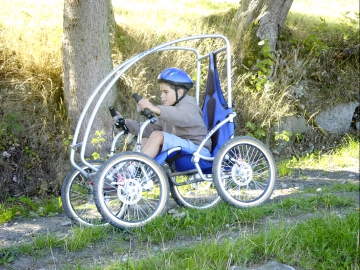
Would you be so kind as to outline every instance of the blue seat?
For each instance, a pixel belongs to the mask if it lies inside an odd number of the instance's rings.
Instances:
[[[228,106],[221,89],[216,63],[216,56],[211,52],[209,55],[209,66],[206,89],[202,111],[204,121],[209,131],[233,112],[232,108]],[[155,159],[159,164],[163,164],[165,161],[171,164],[175,165],[175,171],[180,172],[195,169],[195,165],[191,161],[192,155],[194,151],[185,148],[181,148],[181,150],[169,154],[170,151],[165,151],[159,154]],[[234,135],[235,126],[233,122],[227,122],[214,133],[211,137],[212,143],[211,156],[214,157],[220,147]],[[212,174],[212,162],[203,160],[199,160],[199,165],[204,174]]]

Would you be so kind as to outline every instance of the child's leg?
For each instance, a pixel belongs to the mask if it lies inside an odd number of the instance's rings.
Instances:
[[[163,143],[164,139],[163,133],[160,131],[154,131],[146,142],[143,148],[143,153],[153,158],[155,158],[159,153],[162,148]]]
[[[148,140],[148,138],[142,138],[141,141],[141,148],[143,148],[146,144]],[[137,144],[136,144],[133,149],[133,151],[136,151],[137,149]]]

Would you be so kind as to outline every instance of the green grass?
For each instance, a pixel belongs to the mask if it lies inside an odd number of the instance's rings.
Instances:
[[[278,176],[281,177],[289,176],[293,174],[294,170],[301,168],[302,169],[310,168],[316,170],[322,170],[326,171],[341,170],[341,168],[348,167],[359,168],[359,138],[354,136],[345,135],[342,141],[340,146],[328,152],[323,153],[319,150],[315,149],[313,153],[308,154],[298,159],[295,156],[290,159],[282,160],[277,163],[278,171]]]
[[[263,263],[267,261],[275,260],[292,266],[296,269],[359,269],[359,244],[357,240],[359,231],[358,213],[354,212],[342,217],[332,214],[318,212],[312,218],[289,225],[286,221],[280,221],[275,224],[270,222],[265,224],[263,228],[255,234],[242,234],[236,239],[226,238],[222,240],[204,241],[191,247],[168,251],[156,256],[151,256],[139,261],[129,260],[125,263],[118,263],[92,267],[91,269],[205,269],[228,269],[232,266],[242,268]]]
[[[290,263],[296,260],[289,255],[282,254],[280,250],[270,252],[268,247],[258,239],[269,235],[273,238],[270,242],[280,235],[279,243],[283,236],[289,233],[288,229],[297,230],[298,225],[311,227],[306,223],[315,221],[286,222],[282,220],[296,220],[303,215],[321,216],[330,223],[335,221],[335,227],[339,221],[333,218],[334,209],[351,208],[349,216],[359,214],[355,209],[356,203],[353,198],[330,194],[317,195],[302,197],[299,191],[297,195],[253,208],[243,209],[237,209],[226,204],[222,203],[215,208],[204,211],[189,209],[182,209],[187,212],[185,217],[178,219],[173,219],[171,215],[164,215],[147,224],[142,228],[136,229],[131,232],[132,238],[141,246],[162,245],[169,241],[177,241],[177,239],[201,239],[201,244],[185,249],[180,248],[155,258],[148,258],[142,262],[127,262],[135,265],[135,269],[145,269],[146,263],[157,266],[153,269],[165,269],[160,266],[166,264],[174,270],[181,263],[189,264],[190,269],[206,265],[210,255],[206,254],[206,247],[213,250],[214,254],[218,251],[213,265],[217,267],[224,263],[223,259],[228,257],[230,253],[220,251],[229,248],[228,243],[224,245],[222,235],[232,234],[236,235],[236,241],[232,240],[231,245],[237,245],[238,241],[243,245],[243,241],[253,242],[260,242],[249,250],[245,248],[245,253],[240,255],[253,254],[249,257],[240,257],[236,259],[239,254],[233,253],[235,262],[240,265],[265,261],[271,258]],[[60,238],[53,234],[39,235],[34,237],[30,242],[18,245],[14,247],[0,249],[0,264],[10,263],[17,255],[29,255],[39,258],[46,255],[51,250],[55,248],[60,249],[64,252],[74,252],[84,250],[91,246],[107,242],[106,249],[112,252],[117,251],[123,254],[124,250],[119,250],[119,243],[124,240],[121,232],[110,226],[108,227],[74,227],[70,235]],[[354,226],[346,225],[351,235],[356,233],[358,224]],[[262,255],[255,259],[253,252],[258,253],[260,248]],[[302,239],[299,235],[299,240],[307,241],[308,234],[304,234]],[[120,266],[116,263],[112,267],[109,263],[109,269],[115,269]],[[345,250],[343,253],[351,257],[355,255]],[[179,254],[174,259],[166,258],[175,254]],[[305,262],[296,262],[303,267]],[[344,224],[349,220],[342,217]],[[271,220],[279,225],[272,226]],[[340,265],[340,262],[335,261],[335,265]],[[246,230],[246,235],[240,232]],[[188,251],[192,255],[188,258]],[[85,269],[99,269],[95,267]],[[186,257],[186,263],[182,261]],[[352,218],[348,221],[354,222]],[[291,239],[287,241],[291,243]]]
[[[322,193],[335,192],[360,192],[360,185],[357,183],[345,182],[347,183],[337,183],[322,187],[321,189]],[[305,190],[308,193],[318,193],[317,189],[313,188],[309,188]]]
[[[4,202],[0,203],[0,224],[8,222],[17,218],[26,218],[40,216],[51,216],[56,215],[63,212],[61,198],[53,196],[51,198],[47,199],[36,200],[36,198],[25,197],[21,197],[15,198],[9,198]]]
[[[110,237],[111,237],[114,242],[118,238],[118,243],[122,241],[121,235],[113,227],[79,227],[75,226],[71,229],[72,233],[65,237],[59,237],[52,233],[35,235],[34,238],[29,241],[10,248],[0,248],[0,265],[10,263],[13,261],[16,256],[23,255],[29,255],[33,257],[38,258],[47,254],[49,250],[60,249],[64,252],[69,252],[81,250],[87,248],[95,243]]]

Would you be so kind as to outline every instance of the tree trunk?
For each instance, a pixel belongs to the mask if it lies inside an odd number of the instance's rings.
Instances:
[[[240,7],[235,16],[235,21],[238,26],[237,33],[238,45],[238,53],[241,59],[244,59],[253,55],[256,57],[259,49],[257,45],[259,41],[267,40],[273,51],[275,51],[279,30],[283,25],[292,4],[293,0],[240,0]],[[248,64],[254,64],[254,59],[249,59]],[[247,68],[251,68],[251,66],[247,66]]]
[[[88,99],[93,91],[101,81],[113,68],[111,57],[111,48],[110,43],[114,29],[114,15],[112,9],[111,0],[64,0],[64,6],[63,29],[63,46],[62,50],[63,56],[63,78],[65,105],[72,129],[75,129],[77,123],[80,115]],[[110,130],[105,127],[111,124],[109,113],[106,109],[111,103],[112,97],[116,94],[112,91],[107,98],[105,104],[100,109],[97,117],[94,123],[90,137],[93,135],[96,130]],[[83,125],[79,138],[82,138],[86,125]],[[87,118],[84,122],[87,123]]]

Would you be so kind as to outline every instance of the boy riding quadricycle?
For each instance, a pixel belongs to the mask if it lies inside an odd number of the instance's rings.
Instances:
[[[276,178],[276,167],[274,159],[268,148],[261,142],[254,138],[245,136],[234,136],[236,114],[232,108],[230,44],[226,37],[219,35],[199,35],[174,40],[160,45],[127,60],[113,70],[99,85],[94,91],[82,112],[75,131],[70,157],[74,169],[70,171],[63,184],[62,193],[63,206],[67,215],[73,220],[85,225],[100,225],[109,224],[121,228],[132,228],[142,226],[164,212],[166,210],[170,194],[178,205],[193,208],[204,209],[215,206],[221,199],[235,207],[253,207],[261,204],[269,198],[274,190]],[[111,107],[110,111],[115,120],[115,126],[121,130],[114,138],[111,147],[110,158],[104,162],[89,161],[85,160],[85,151],[91,125],[105,97],[119,79],[130,67],[152,54],[168,50],[194,52],[196,60],[196,78],[195,83],[185,71],[179,68],[166,68],[158,76],[162,105],[156,105],[134,93],[133,97],[145,119],[140,123],[130,119],[125,119]],[[125,151],[115,154],[117,141],[127,136],[128,132],[137,135],[137,142],[134,151]],[[222,44],[219,48],[204,53],[194,46],[178,46],[185,43],[198,44],[205,40],[220,40]],[[222,92],[217,60],[220,54],[224,60],[224,70],[227,91]],[[204,60],[209,62],[205,90],[200,89],[200,79]],[[83,141],[79,143],[79,130],[85,124],[86,128]],[[79,149],[82,163],[75,163],[75,153]],[[200,94],[203,96],[202,107],[199,107]],[[89,121],[84,123],[84,117],[90,113]],[[104,88],[100,98],[94,98]],[[95,102],[94,110],[90,111],[89,107]],[[195,98],[190,95],[195,93]]]

